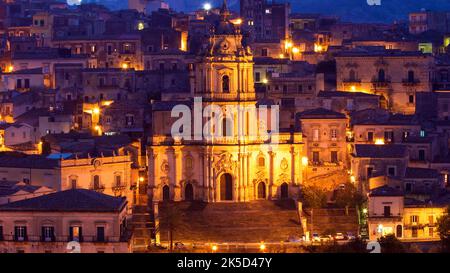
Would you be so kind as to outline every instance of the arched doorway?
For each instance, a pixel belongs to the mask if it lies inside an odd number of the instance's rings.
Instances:
[[[170,199],[170,190],[168,185],[165,185],[163,188],[163,201],[169,201]]]
[[[191,201],[195,198],[194,197],[193,187],[191,183],[187,183],[185,187],[185,200],[187,201]]]
[[[257,199],[265,199],[266,197],[266,184],[264,182],[260,182],[259,184],[258,182],[257,191]]]
[[[402,231],[403,231],[402,229],[402,225],[397,225],[396,230],[396,237],[398,238],[402,238]]]
[[[221,176],[220,183],[220,200],[223,201],[231,201],[233,196],[232,193],[233,188],[232,181],[232,177],[230,174],[226,173]]]
[[[283,199],[287,199],[289,198],[288,185],[287,183],[283,183],[280,187],[280,198]]]

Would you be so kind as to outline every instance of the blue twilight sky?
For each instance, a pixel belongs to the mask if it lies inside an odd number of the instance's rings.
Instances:
[[[423,8],[433,10],[441,10],[450,11],[450,0],[290,0],[293,12],[333,14],[340,16],[347,21],[368,21],[389,22],[400,19],[406,19],[409,12],[419,10]],[[174,8],[178,10],[192,10],[201,7],[204,2],[209,2],[219,6],[222,0],[166,0]],[[239,5],[239,0],[228,0],[229,5],[234,9],[238,9]],[[367,1],[372,2],[380,1],[381,6],[369,5]],[[278,2],[282,2],[285,0],[274,0]]]
[[[293,12],[314,13],[319,13],[329,15],[339,15],[344,21],[365,22],[390,22],[402,19],[407,19],[408,12],[417,11],[424,9],[433,10],[450,11],[450,0],[288,0],[291,4]],[[192,11],[201,8],[204,3],[210,3],[214,6],[220,6],[223,0],[165,0],[174,9],[180,11]],[[126,7],[127,0],[100,0],[107,4],[116,1],[122,8]],[[229,6],[235,10],[239,10],[239,0],[228,0]],[[380,3],[380,5],[369,5],[368,2],[375,3]],[[287,0],[271,0],[277,2],[283,2]],[[67,0],[71,2],[80,0]],[[116,3],[115,7],[119,6]]]

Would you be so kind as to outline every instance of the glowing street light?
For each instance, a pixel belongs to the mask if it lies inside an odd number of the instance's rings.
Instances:
[[[364,214],[367,214],[368,212],[367,208],[364,208],[363,211]]]
[[[296,47],[294,47],[293,49],[292,47],[292,51],[294,54],[298,54],[300,51],[300,49]]]
[[[384,145],[385,143],[384,139],[380,138],[375,140],[375,145]]]
[[[210,11],[212,9],[212,5],[210,3],[206,3],[203,5],[203,9],[207,11]]]
[[[93,113],[97,115],[100,113],[100,109],[97,107],[93,109]]]
[[[236,19],[233,21],[233,24],[237,25],[241,25],[243,22],[244,21],[240,18]]]
[[[122,69],[127,70],[129,67],[128,63],[124,63],[121,65]]]
[[[211,249],[212,249],[213,252],[216,252],[218,250],[218,246],[216,245],[212,245]]]
[[[285,49],[288,49],[293,47],[293,43],[288,41],[286,41],[285,44]]]
[[[141,182],[144,182],[144,177],[139,177],[139,181]]]
[[[309,161],[307,157],[302,157],[302,165],[304,166],[308,166]]]
[[[259,246],[260,251],[264,252],[266,249],[266,244],[265,246],[264,242],[261,242]]]
[[[268,80],[267,79],[263,79],[262,82],[264,84],[268,84]]]

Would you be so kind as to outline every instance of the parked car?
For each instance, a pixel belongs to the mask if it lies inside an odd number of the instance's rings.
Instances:
[[[335,240],[345,240],[345,237],[343,233],[336,233],[336,235],[334,237]]]
[[[346,235],[346,239],[349,240],[354,240],[357,238],[352,234],[354,233],[348,232]]]
[[[318,233],[313,233],[312,236],[312,241],[315,242],[320,242],[320,237]]]
[[[323,235],[321,236],[320,237],[320,241],[323,242],[328,242],[334,239],[333,238],[331,235]]]

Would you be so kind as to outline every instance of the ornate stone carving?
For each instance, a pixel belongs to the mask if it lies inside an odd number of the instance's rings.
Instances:
[[[161,170],[164,174],[168,174],[170,170],[170,168],[167,160],[166,161],[165,159],[161,165]]]
[[[265,170],[260,170],[256,172],[256,180],[259,181],[265,181],[267,178],[266,179],[267,175]]]
[[[280,165],[280,169],[284,171],[286,171],[288,169],[289,165],[289,164],[286,158],[283,158]]]
[[[164,177],[160,177],[161,184],[160,184],[161,186],[168,185],[169,185],[169,181],[170,181],[168,177],[166,176],[162,176]]]
[[[237,162],[233,160],[232,159],[232,155],[229,153],[222,153],[218,158],[217,162],[215,162],[214,167],[217,173],[227,172],[232,173],[234,173],[236,169],[237,165]]]
[[[281,173],[276,181],[276,184],[279,185],[280,185],[286,182],[287,183],[291,182],[290,181],[290,178],[288,174],[284,173]]]

